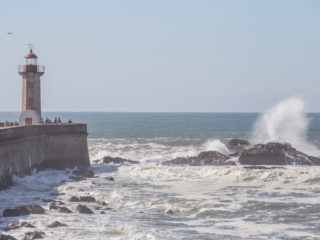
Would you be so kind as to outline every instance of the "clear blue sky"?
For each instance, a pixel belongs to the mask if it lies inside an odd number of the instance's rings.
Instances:
[[[216,111],[220,112],[245,111],[264,111],[279,100],[293,95],[305,98],[308,102],[308,111],[320,111],[320,0],[267,0],[263,1],[249,0],[220,1],[208,0],[163,0],[153,1],[147,0],[125,1],[89,0],[85,1],[75,0],[34,1],[0,0],[0,111],[21,109],[21,78],[17,73],[17,65],[25,63],[23,57],[28,51],[27,43],[33,43],[40,63],[46,65],[47,70],[42,80],[42,107],[44,111]]]

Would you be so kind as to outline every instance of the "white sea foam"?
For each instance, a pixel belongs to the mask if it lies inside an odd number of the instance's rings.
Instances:
[[[252,133],[252,143],[262,143],[273,142],[290,143],[294,147],[301,151],[305,152],[312,155],[318,156],[320,155],[320,151],[314,146],[307,141],[307,132],[309,121],[305,113],[305,103],[301,98],[293,97],[282,101],[265,113],[261,115],[254,125]]]

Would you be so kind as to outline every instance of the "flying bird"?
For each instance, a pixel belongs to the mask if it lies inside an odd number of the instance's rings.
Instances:
[[[12,35],[12,32],[7,32],[8,35]]]

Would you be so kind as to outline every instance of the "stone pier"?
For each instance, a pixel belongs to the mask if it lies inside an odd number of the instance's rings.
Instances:
[[[87,141],[87,124],[40,124],[38,125],[29,125],[16,127],[0,128],[0,189],[4,189],[12,184],[12,176],[16,175],[21,177],[27,174],[32,173],[33,169],[43,170],[44,169],[61,169],[78,167],[83,168],[90,166]]]

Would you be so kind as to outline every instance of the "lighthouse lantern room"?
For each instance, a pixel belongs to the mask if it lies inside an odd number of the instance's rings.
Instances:
[[[25,57],[26,61],[25,65],[19,65],[18,70],[19,73],[22,77],[22,112],[19,118],[19,125],[26,125],[39,124],[41,121],[41,91],[40,78],[44,73],[45,67],[37,64],[38,56],[32,52],[34,51],[30,47],[30,52]]]

